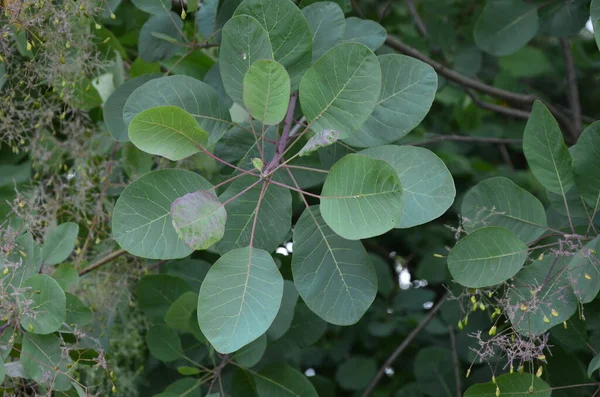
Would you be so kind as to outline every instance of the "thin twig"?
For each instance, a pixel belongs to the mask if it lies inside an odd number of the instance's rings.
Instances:
[[[361,9],[357,1],[358,0],[351,0],[351,3],[354,10],[360,18],[364,19],[365,17],[365,15]]]
[[[576,133],[575,139],[578,137],[582,130],[582,121],[581,108],[574,64],[573,58],[570,47],[568,38],[560,38],[560,41],[565,61],[568,91],[568,97],[571,110],[571,115]]]
[[[387,0],[387,1],[384,7],[379,14],[378,21],[379,22],[380,22],[386,17],[389,12],[391,6],[392,0]]]
[[[507,148],[505,144],[499,144],[498,148],[504,161],[507,165],[510,170],[514,172],[515,168]]]
[[[450,325],[448,325],[453,360],[454,372],[456,384],[456,393],[457,397],[462,397],[462,389],[460,369],[460,363],[458,355],[456,343],[456,339],[453,327]]]
[[[468,95],[472,98],[473,102],[479,107],[483,109],[491,111],[508,116],[520,119],[528,119],[530,115],[530,112],[508,107],[503,106],[484,101],[479,98],[472,90],[467,89],[466,91]]]
[[[422,36],[426,38],[428,35],[426,26],[423,21],[418,12],[412,0],[405,0],[408,10],[411,16],[415,23],[416,27],[418,31],[421,35]]]
[[[79,272],[79,276],[82,276],[96,269],[124,254],[128,252],[127,251],[123,249],[119,249],[119,250],[113,252],[104,257],[85,268],[80,271]]]
[[[473,137],[475,136],[449,135],[435,135],[421,141],[409,142],[405,144],[410,145],[416,146],[439,142],[444,141],[456,141],[478,143],[508,144],[519,144],[523,141],[521,139],[503,138]]]
[[[400,355],[435,316],[447,299],[449,294],[447,292],[430,311],[427,315],[421,322],[404,340],[394,351],[383,364],[361,397],[367,397],[371,394],[384,373],[386,368],[391,366]]]

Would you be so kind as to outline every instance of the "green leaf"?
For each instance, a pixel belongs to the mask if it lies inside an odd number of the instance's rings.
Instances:
[[[270,255],[265,251],[251,247],[233,249],[226,253],[211,267],[200,289],[198,304],[198,320],[201,330],[216,350],[222,353],[230,353],[239,349],[256,339],[266,331],[272,323],[280,307],[283,291],[283,279]]]
[[[600,355],[596,355],[590,362],[588,366],[587,373],[589,378],[592,378],[593,372],[599,369],[600,369]]]
[[[132,0],[133,4],[138,8],[143,11],[150,14],[154,14],[158,15],[165,14],[171,9],[171,2],[168,0]]]
[[[564,196],[574,183],[572,160],[564,141],[558,124],[552,115],[542,102],[536,101],[533,106],[532,111],[524,132],[523,141],[523,150],[528,163],[534,175],[541,184],[550,191]]]
[[[496,378],[496,383],[491,382],[483,384],[476,384],[472,386],[465,392],[464,397],[496,397],[496,388],[499,388],[501,397],[520,397],[524,395],[535,397],[550,397],[552,393],[552,389],[546,382],[532,374],[524,373],[503,374]],[[530,393],[530,386],[532,390]]]
[[[437,75],[431,66],[411,57],[395,54],[387,54],[378,56],[383,78],[381,92],[375,108],[366,121],[354,134],[344,140],[347,144],[357,147],[368,147],[391,143],[398,140],[406,135],[421,122],[429,111],[436,93],[438,85]]]
[[[51,386],[54,391],[65,391],[71,388],[70,378],[66,376],[67,366],[67,359],[63,358],[61,344],[59,339],[55,334],[45,335],[24,334],[23,339],[20,360],[28,376],[35,381],[44,386]]]
[[[592,0],[590,7],[590,16],[593,27],[594,35],[598,48],[600,48],[600,0]]]
[[[291,214],[292,198],[289,190],[280,186],[270,184],[266,189],[258,212],[256,226],[254,233],[253,246],[272,253],[285,238],[291,227]],[[224,254],[232,249],[244,247],[250,244],[254,219],[262,189],[260,182],[238,198],[228,203],[225,207],[228,215],[223,238],[217,243],[216,248],[219,253]],[[231,185],[220,197],[220,202],[225,202],[241,192],[257,181],[255,177],[245,176],[234,181]]]
[[[178,260],[170,261],[160,267],[161,272],[164,273],[182,278],[190,285],[191,290],[195,291],[199,291],[202,282],[211,266],[211,264],[205,261],[196,259],[187,258]]]
[[[267,125],[274,125],[280,123],[284,118],[287,111],[290,94],[290,81],[288,73],[280,63],[267,59],[259,60],[252,64],[244,77],[243,84],[243,97],[244,103],[252,117],[262,122]]]
[[[16,288],[21,286],[23,282],[40,271],[42,263],[42,249],[34,242],[32,234],[28,232],[16,238],[16,245],[14,250],[4,258],[4,255],[0,255],[0,264],[3,272],[8,269],[9,284]],[[20,263],[21,265],[15,268],[13,263]]]
[[[261,25],[257,20],[250,16],[246,15],[242,15],[231,18],[225,25],[222,31],[222,38],[219,58],[220,70],[224,88],[226,93],[237,103],[243,105],[243,85],[244,77],[252,64],[258,60],[267,59],[273,59],[273,52],[267,31]]]
[[[312,3],[301,10],[306,19],[311,31],[313,43],[312,61],[314,62],[318,59],[330,49],[342,42],[346,28],[346,23],[344,13],[338,4],[328,1]]]
[[[3,384],[6,374],[4,359],[0,356],[0,384]]]
[[[503,177],[492,177],[479,183],[467,192],[463,199],[461,210],[463,221],[463,226],[466,232],[470,233],[483,227],[492,226],[500,226],[512,232],[524,242],[534,241],[544,233],[547,226],[546,212],[542,204],[537,198],[508,179]]]
[[[302,109],[310,125],[316,132],[327,129],[340,131],[340,138],[348,137],[364,123],[373,111],[379,98],[381,89],[381,70],[377,57],[365,46],[355,43],[345,43],[334,47],[317,60],[313,66],[306,72],[299,88],[299,96]],[[341,69],[338,65],[345,65]]]
[[[191,290],[190,285],[181,278],[169,275],[146,275],[140,281],[137,286],[136,295],[140,309],[149,316],[164,318],[170,308],[179,298],[183,294]]]
[[[258,395],[262,397],[287,397],[285,396],[319,397],[313,386],[304,375],[286,364],[273,364],[257,372],[252,374],[257,388]]]
[[[93,315],[91,310],[76,296],[69,293],[65,293],[66,299],[66,318],[65,322],[72,327],[77,326],[81,327],[87,325],[91,323],[93,319]]]
[[[589,0],[574,0],[567,2],[561,2],[549,5],[540,9],[540,18],[542,22],[540,28],[540,33],[546,34],[557,37],[565,37],[577,35],[584,27],[590,16],[588,8]]]
[[[65,294],[57,282],[49,276],[44,274],[37,274],[30,277],[22,284],[22,288],[27,289],[19,298],[23,312],[21,314],[19,318],[22,327],[32,333],[39,334],[49,334],[58,330],[66,318],[66,299]]]
[[[209,40],[207,39],[217,30],[216,21],[219,2],[218,0],[209,0],[202,2],[200,8],[196,14],[196,23],[199,34],[205,39]]]
[[[182,375],[187,376],[191,376],[199,374],[202,371],[198,368],[187,366],[181,366],[177,368],[177,371]]]
[[[377,292],[377,275],[360,241],[346,240],[333,232],[324,221],[317,207],[313,206],[305,210],[294,227],[294,253],[292,259],[292,270],[295,284],[298,292],[311,310],[328,322],[337,325],[350,325],[356,323],[362,317],[373,301]]]
[[[208,191],[199,190],[199,191],[187,194],[177,199],[172,203],[171,210],[171,216],[173,220],[173,225],[178,235],[187,245],[195,250],[204,250],[210,247],[217,242],[223,237],[225,230],[225,225],[227,218],[227,214],[224,207],[214,194]]]
[[[598,172],[600,168],[600,122],[595,122],[586,128],[578,139],[577,143],[569,149],[573,160],[573,167],[575,183],[579,192],[584,199],[591,207],[593,211],[600,209],[600,176]]]
[[[589,303],[593,301],[600,291],[600,235],[589,242],[572,257],[568,266],[569,271],[568,274],[573,291],[582,303]]]
[[[282,340],[290,340],[292,341],[301,348],[310,346],[315,343],[325,334],[327,327],[327,323],[322,318],[318,316],[303,302],[298,302],[294,311],[294,317],[290,328]],[[310,332],[306,332],[306,330],[310,330]]]
[[[213,146],[232,124],[229,109],[223,102],[219,93],[207,84],[188,76],[179,75],[155,79],[151,80],[135,90],[128,99],[123,110],[123,119],[127,125],[136,115],[147,109],[162,106],[176,106],[190,113],[196,120],[199,126],[210,135],[209,146]]]
[[[537,5],[526,3],[521,0],[488,0],[484,8],[475,25],[474,32],[475,41],[478,47],[484,51],[492,55],[499,56],[508,55],[515,52],[528,43],[535,35],[538,29],[538,23]]]
[[[291,80],[291,91],[296,91],[304,74],[311,64],[312,56],[312,37],[310,28],[300,9],[290,0],[244,0],[235,11],[235,16],[245,15],[255,18],[267,33],[273,49],[273,59],[283,65],[288,72]]]
[[[120,142],[125,142],[129,141],[129,137],[126,124],[123,120],[123,110],[127,100],[132,93],[139,87],[151,80],[162,76],[158,74],[146,74],[127,81],[113,92],[104,105],[103,112],[104,122],[108,130],[115,139]]]
[[[190,291],[184,293],[176,299],[170,307],[165,315],[164,320],[167,325],[177,330],[185,332],[189,332],[189,324],[193,314],[197,307],[198,298],[198,294]]]
[[[344,390],[358,391],[364,389],[369,383],[375,375],[377,371],[377,364],[374,359],[361,356],[352,356],[341,364],[337,369],[335,376],[337,382]]]
[[[166,325],[159,324],[151,327],[146,334],[146,343],[151,354],[160,360],[166,362],[174,361],[182,357],[184,354],[179,334],[173,329]]]
[[[75,223],[69,222],[61,224],[55,228],[50,230],[45,237],[44,244],[42,248],[42,258],[44,265],[55,265],[60,263],[67,259],[74,249],[79,230],[79,226]]]
[[[149,63],[145,61],[140,57],[137,57],[133,62],[129,71],[130,76],[133,80],[133,78],[147,74],[159,74],[155,77],[162,77],[160,65],[158,62]],[[125,102],[127,98],[124,98]]]
[[[499,58],[499,63],[501,68],[507,71],[512,75],[516,77],[535,77],[552,71],[551,63],[544,52],[536,47],[527,46],[510,55]]]
[[[117,201],[113,213],[112,229],[114,238],[121,247],[130,253],[141,257],[153,259],[171,259],[182,258],[193,252],[178,236],[172,225],[172,221],[170,213],[172,203],[178,198],[201,189],[208,190],[213,187],[199,175],[189,171],[177,169],[164,169],[147,173],[126,187]]]
[[[309,139],[299,152],[300,157],[309,155],[319,149],[333,144],[338,140],[339,135],[338,131],[326,129],[317,133]]]
[[[246,345],[236,352],[235,352],[233,356],[236,362],[240,365],[247,368],[251,368],[259,362],[263,356],[266,350],[267,344],[267,338],[265,334],[264,334],[252,342]]]
[[[193,116],[184,110],[175,106],[162,106],[154,108],[147,109],[135,116],[129,125],[129,137],[134,145],[139,149],[147,153],[159,155],[173,161],[178,161],[200,152],[200,146],[206,146],[208,139],[208,133],[199,127]]]
[[[370,253],[369,256],[371,263],[372,263],[377,275],[378,285],[378,291],[381,296],[388,297],[394,291],[395,287],[395,282],[391,272],[391,266],[384,260],[380,256]]]
[[[170,11],[158,15],[154,15],[144,23],[140,32],[138,44],[138,51],[142,59],[147,62],[155,62],[168,59],[172,57],[176,54],[179,47],[168,41],[155,36],[159,35],[177,39],[181,37],[180,33],[184,23],[178,15]]]
[[[451,352],[446,349],[434,346],[421,349],[418,353],[414,361],[414,374],[421,389],[426,395],[433,396],[451,396],[455,395],[455,388],[454,365]]]
[[[263,144],[262,140],[257,140],[252,132],[252,127],[248,124],[244,124],[240,126],[231,128],[216,145],[213,153],[220,158],[243,169],[253,169],[252,158],[261,158],[261,150],[264,154],[265,159],[271,159],[275,154],[275,144],[268,141],[264,141],[264,148],[262,148]],[[270,127],[264,132],[264,137],[274,142],[276,137],[276,127]],[[228,174],[234,171],[230,167],[223,165],[221,168],[221,174]],[[260,122],[255,121],[253,123],[254,131],[262,131],[262,126]]]
[[[220,95],[222,103],[224,104],[227,109],[231,108],[233,104],[233,101],[226,92],[223,83],[220,70],[220,66],[217,61],[205,75],[204,82],[209,85]]]
[[[323,218],[335,233],[347,239],[354,240],[372,237],[383,234],[396,226],[402,217],[403,205],[403,195],[401,183],[396,172],[389,163],[358,154],[349,154],[337,162],[331,169],[326,179],[323,187],[320,208]]]
[[[401,184],[403,193],[403,201],[401,217],[395,226],[397,228],[407,228],[426,223],[443,215],[453,203],[456,193],[453,178],[443,161],[432,152],[423,148],[411,146],[405,146],[385,145],[364,150],[358,153],[374,159],[385,161],[390,164],[397,174]]]
[[[507,313],[515,330],[526,336],[536,336],[569,319],[577,310],[577,299],[570,286],[568,272],[566,271],[567,263],[567,258],[546,253],[541,260],[536,260],[517,274],[514,280],[514,285],[509,291],[509,297],[510,309]]]
[[[372,20],[353,17],[346,18],[346,29],[345,29],[343,42],[351,42],[363,44],[368,47],[371,51],[375,51],[384,44],[387,37],[387,33],[384,27]]]
[[[572,317],[565,322],[565,326],[555,326],[550,331],[551,337],[561,345],[570,351],[575,351],[577,350],[584,351],[588,350],[588,336],[587,327],[585,319],[581,319],[579,313],[575,313]]]
[[[449,269],[454,280],[463,286],[471,288],[479,288],[492,286],[502,283],[517,274],[522,267],[528,255],[527,247],[515,234],[504,228],[492,226],[479,229],[463,238],[454,246],[447,259]]]
[[[293,282],[289,280],[284,280],[284,285],[281,305],[275,319],[266,333],[270,340],[276,340],[280,338],[290,329],[294,316],[294,312],[298,297],[298,293]]]

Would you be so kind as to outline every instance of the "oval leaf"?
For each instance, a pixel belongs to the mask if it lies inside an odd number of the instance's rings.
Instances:
[[[297,290],[310,309],[326,321],[338,325],[350,325],[355,323],[362,317],[373,301],[377,292],[377,275],[361,242],[343,239],[332,231],[323,220],[317,207],[313,206],[305,210],[294,228],[294,253],[292,259],[292,272]]]
[[[535,196],[523,189],[507,178],[501,177],[495,177],[484,180],[467,192],[463,199],[461,210],[464,228],[469,234],[480,228],[490,226],[500,226],[512,232],[524,242],[531,242],[541,236],[547,227],[546,212],[542,204]]]
[[[171,11],[167,11],[158,15],[154,15],[144,23],[139,34],[138,47],[138,51],[142,59],[147,62],[155,62],[169,59],[175,55],[179,47],[172,42],[181,37],[180,33],[183,26],[183,22],[179,16]]]
[[[397,225],[402,215],[403,196],[401,183],[395,170],[385,161],[373,159],[363,155],[351,154],[342,158],[331,168],[323,187],[320,208],[323,218],[334,232],[347,239],[354,240],[372,237],[385,233]]]
[[[20,298],[22,302],[21,304],[24,311],[20,316],[19,321],[24,329],[36,334],[49,334],[58,330],[66,319],[66,297],[64,292],[57,282],[49,276],[44,274],[36,274],[27,279],[22,285],[26,290]]]
[[[350,17],[346,19],[346,27],[343,42],[350,42],[359,43],[368,47],[371,51],[375,51],[383,45],[387,37],[387,33],[384,27],[372,20],[355,17]]]
[[[501,397],[520,397],[524,395],[535,397],[550,397],[552,393],[552,389],[546,382],[539,378],[527,373],[513,373],[502,375],[496,378],[496,383],[491,382],[483,384],[476,384],[472,386],[465,392],[464,397],[491,397],[497,395],[496,388],[499,388]],[[529,390],[531,386],[532,391]]]
[[[280,306],[283,292],[283,279],[272,257],[265,251],[250,247],[245,247],[232,250],[223,255],[210,269],[200,289],[197,312],[199,325],[203,333],[218,352],[230,353],[239,349],[253,341],[266,332],[276,316]]]
[[[586,128],[581,135],[575,145],[570,148],[570,152],[573,160],[574,176],[578,191],[585,200],[591,207],[595,213],[600,209],[600,175],[598,171],[600,168],[600,122],[595,122]]]
[[[252,375],[255,382],[258,394],[262,397],[294,397],[298,396],[307,397],[319,397],[314,387],[304,375],[286,364],[273,364]]]
[[[180,337],[176,330],[173,329],[166,325],[161,324],[155,325],[149,329],[146,335],[146,343],[151,354],[160,360],[166,362],[174,361],[184,356],[184,352],[181,343]]]
[[[46,235],[42,249],[42,260],[45,265],[55,265],[60,263],[67,259],[74,249],[79,231],[79,226],[75,223],[67,222],[61,224],[52,230]]]
[[[500,227],[487,227],[475,231],[462,239],[456,244],[448,256],[447,261],[450,272],[455,281],[466,287],[473,288],[479,288],[492,286],[502,283],[515,275],[522,267],[527,257],[527,247],[518,237],[508,230]]]
[[[126,187],[117,201],[113,212],[112,229],[114,238],[122,248],[135,255],[152,259],[173,259],[185,257],[193,251],[178,236],[172,225],[172,221],[170,213],[172,203],[178,198],[201,189],[208,190],[213,187],[206,180],[199,175],[185,170],[165,169],[147,173]]]
[[[582,303],[589,303],[593,301],[600,291],[600,235],[586,244],[569,262],[569,277],[574,293]]]
[[[63,358],[63,354],[60,341],[58,336],[52,334],[48,335],[41,335],[25,334],[23,337],[20,360],[28,376],[35,381],[45,386],[51,386],[54,391],[65,391],[71,388],[70,378],[66,375],[68,359]]]
[[[313,49],[312,58],[313,62],[317,60],[330,49],[342,42],[346,28],[346,23],[344,13],[339,5],[333,2],[324,1],[311,4],[302,9],[302,13],[306,19],[312,33]]]
[[[259,60],[252,64],[244,77],[243,88],[243,96],[244,104],[248,109],[252,117],[268,125],[272,125],[280,123],[284,118],[287,111],[290,94],[290,81],[288,73],[280,63],[272,60]]]
[[[299,89],[299,96],[302,109],[312,128],[316,131],[327,129],[338,130],[342,138],[348,137],[365,122],[375,107],[381,91],[381,69],[376,56],[366,46],[355,43],[345,43],[334,47],[322,56],[305,74]],[[337,65],[344,65],[343,69]],[[336,73],[330,73],[335,69]]]

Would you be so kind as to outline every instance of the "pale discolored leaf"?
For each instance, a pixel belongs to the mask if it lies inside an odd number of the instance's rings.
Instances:
[[[407,56],[396,54],[388,54],[378,56],[383,78],[381,92],[373,112],[362,126],[351,136],[343,140],[348,144],[357,147],[371,147],[391,143],[398,140],[406,135],[421,122],[429,111],[434,99],[438,85],[437,74],[431,66],[416,59]]]
[[[326,224],[317,207],[313,206],[305,210],[296,224],[294,231],[294,253],[292,259],[292,272],[297,290],[310,309],[329,323],[340,325],[350,325],[356,323],[364,314],[375,298],[377,291],[377,275],[361,242],[344,239],[333,232]]]
[[[21,286],[26,291],[19,297],[23,311],[20,315],[19,320],[22,327],[32,333],[45,335],[50,334],[58,330],[66,319],[66,297],[64,292],[57,282],[49,276],[44,274],[37,274],[28,278]]]
[[[475,42],[479,48],[488,53],[497,56],[507,55],[515,52],[529,42],[535,35],[538,29],[539,24],[537,10],[537,5],[527,3],[521,0],[488,0],[484,8],[475,25],[474,32]]]
[[[549,191],[565,196],[574,183],[572,160],[563,138],[558,124],[550,112],[542,102],[536,100],[525,129],[523,139],[523,150],[529,166],[535,177]]]
[[[50,230],[45,237],[43,246],[42,247],[42,262],[46,265],[55,265],[60,263],[67,259],[74,249],[78,235],[79,227],[76,223],[70,222],[65,222]]]
[[[232,18],[223,26],[219,62],[221,75],[225,91],[236,103],[243,105],[243,85],[244,77],[252,64],[258,60],[267,59],[273,59],[273,52],[267,31],[263,27],[255,18],[247,15],[240,15]]]
[[[162,106],[145,110],[136,115],[131,121],[128,128],[129,136],[133,144],[144,152],[161,156],[173,161],[179,161],[201,151],[200,147],[206,146],[208,139],[208,133],[200,128],[194,117],[184,110],[175,106]]]
[[[257,61],[251,65],[244,77],[243,86],[243,97],[244,103],[252,117],[262,122],[267,125],[272,125],[280,123],[284,118],[287,111],[290,94],[290,81],[288,73],[281,64],[273,60],[266,59]]]
[[[496,382],[491,382],[483,384],[476,384],[472,386],[465,392],[464,397],[493,397],[497,396],[497,387],[500,391],[500,396],[505,397],[520,397],[524,395],[535,397],[550,397],[552,393],[551,387],[543,380],[528,373],[513,373],[502,375],[496,378]]]
[[[463,226],[468,233],[487,226],[500,226],[512,232],[524,242],[530,242],[538,238],[544,233],[547,226],[546,212],[541,202],[537,198],[508,179],[503,177],[492,177],[479,183],[467,192],[463,199],[461,210],[461,214],[463,218]]]
[[[309,155],[320,148],[328,146],[334,144],[338,139],[339,135],[338,131],[327,129],[317,133],[309,139],[307,143],[302,148],[299,152],[300,157]]]
[[[217,242],[223,237],[225,230],[225,225],[227,218],[227,214],[224,207],[211,191],[200,190],[196,192],[189,193],[175,200],[171,205],[171,214],[173,226],[179,237],[191,248],[195,250],[205,250]]]
[[[258,372],[252,374],[258,393],[261,397],[294,397],[298,396],[307,397],[319,397],[314,387],[304,375],[286,364],[272,364]]]
[[[396,172],[389,163],[358,154],[349,154],[341,159],[331,168],[323,187],[320,208],[323,218],[334,232],[347,239],[354,240],[372,237],[385,233],[397,225],[402,215],[403,205],[403,196],[401,183]]]
[[[456,193],[453,178],[443,161],[432,152],[424,148],[412,146],[404,146],[386,145],[363,150],[359,154],[388,162],[396,172],[402,186],[403,196],[402,214],[395,228],[407,228],[426,223],[444,214],[453,203]]]
[[[123,120],[127,126],[137,114],[147,109],[162,106],[176,106],[190,113],[196,120],[201,129],[209,133],[209,146],[214,144],[232,125],[229,109],[223,102],[221,95],[208,84],[188,76],[178,75],[152,79],[134,90],[127,100],[123,108]]]
[[[300,85],[299,92],[300,103],[305,116],[312,127],[316,131],[327,129],[339,131],[341,138],[348,137],[364,123],[373,111],[380,95],[381,87],[381,70],[377,57],[366,46],[356,43],[344,43],[332,48],[321,57],[315,63],[305,74]],[[343,69],[336,65],[344,65]]]
[[[568,319],[576,312],[578,303],[576,295],[572,291],[567,270],[568,258],[547,253],[540,260],[539,258],[519,272],[514,278],[514,287],[510,289],[509,294],[510,307],[507,314],[515,330],[526,336],[536,336],[545,332],[554,326],[561,324]]]
[[[235,11],[234,16],[246,15],[252,17],[261,24],[262,28],[268,33],[268,37],[273,49],[273,59],[283,65],[287,71],[291,80],[291,88],[293,92],[297,89],[304,74],[311,64],[312,56],[312,49],[311,30],[301,11],[292,0],[244,0]]]
[[[522,267],[528,255],[527,247],[515,234],[504,228],[492,226],[479,229],[459,240],[450,253],[447,260],[450,272],[455,281],[463,286],[471,288],[479,288],[492,286],[502,283],[515,275]]]
[[[306,19],[311,30],[313,43],[313,51],[312,58],[313,62],[318,59],[330,49],[342,42],[346,28],[346,21],[342,10],[339,5],[333,2],[324,1],[311,4],[303,8],[302,12]]]
[[[384,27],[372,20],[355,17],[350,17],[346,19],[346,28],[344,34],[343,42],[350,42],[363,44],[368,47],[371,51],[375,51],[384,44],[387,37],[387,33]]]
[[[251,247],[232,249],[226,253],[211,267],[200,289],[197,311],[199,325],[203,333],[218,352],[230,353],[239,349],[253,341],[266,332],[276,316],[280,306],[283,293],[283,279],[272,257],[265,251]]]
[[[600,168],[600,122],[595,122],[586,128],[581,135],[575,145],[570,148],[570,152],[573,160],[573,164],[574,176],[578,191],[592,209],[596,211],[600,210],[600,174],[598,171]]]
[[[121,247],[132,254],[146,258],[155,259],[171,259],[182,258],[190,254],[193,250],[186,245],[184,241],[180,239],[172,225],[172,219],[170,213],[172,203],[178,198],[201,189],[208,190],[213,187],[203,177],[190,171],[174,169],[165,169],[150,172],[144,175],[126,187],[117,201],[113,214],[112,229],[114,238]]]
[[[589,242],[582,248],[570,259],[568,267],[568,273],[570,282],[574,292],[582,303],[589,303],[593,301],[600,291],[600,236]]]

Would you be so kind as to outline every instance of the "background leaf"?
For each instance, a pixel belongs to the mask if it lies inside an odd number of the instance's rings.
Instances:
[[[356,391],[361,390],[366,387],[375,375],[377,370],[377,362],[371,358],[360,356],[351,357],[339,366],[336,373],[336,381],[343,389]]]
[[[50,334],[58,330],[66,318],[66,298],[64,292],[56,281],[49,276],[44,274],[37,274],[28,278],[22,285],[26,290],[20,298],[22,307],[27,309],[20,316],[19,321],[24,329],[36,334]]]
[[[150,327],[146,336],[146,343],[152,355],[162,361],[168,362],[177,360],[184,355],[183,349],[181,344],[181,340],[177,332],[173,329],[165,325],[160,324]]]
[[[496,386],[500,389],[501,396],[506,397],[518,397],[524,395],[528,395],[536,397],[550,397],[553,391],[546,382],[539,378],[527,373],[514,373],[512,374],[505,374],[496,378],[496,384],[491,382],[484,384],[477,384],[472,386],[465,392],[464,397],[487,397],[496,395]],[[529,393],[530,387],[533,387],[533,392]]]
[[[141,28],[138,44],[138,50],[141,58],[147,62],[154,62],[168,59],[172,57],[176,54],[178,47],[168,40],[161,37],[168,37],[177,40],[181,37],[180,33],[184,23],[178,15],[169,11],[157,15],[153,15]]]
[[[597,172],[600,166],[600,122],[595,122],[586,128],[578,139],[577,143],[570,148],[570,153],[573,160],[573,168],[575,181],[578,190],[581,195],[594,211],[600,208],[600,177]]]
[[[589,303],[593,301],[600,291],[600,253],[600,238],[598,236],[589,242],[570,259],[568,267],[568,274],[573,291],[582,303]]]
[[[324,1],[314,3],[307,6],[302,9],[302,13],[306,19],[311,31],[313,44],[312,59],[313,63],[317,60],[330,49],[342,42],[346,28],[346,21],[342,10],[339,5],[333,2]]]
[[[345,29],[343,42],[359,43],[368,47],[371,51],[375,51],[383,45],[387,37],[387,32],[380,24],[372,20],[353,17],[346,18],[346,29]]]
[[[257,390],[261,397],[283,397],[290,396],[319,397],[312,384],[299,372],[286,364],[281,365],[275,364],[263,369],[257,373],[253,373],[253,377],[256,384]]]
[[[140,309],[150,316],[155,317],[163,318],[174,303],[185,293],[192,290],[190,285],[180,277],[169,275],[146,275],[140,281],[137,286],[136,294]]]
[[[79,230],[79,226],[75,223],[69,222],[65,222],[53,229],[45,236],[45,240],[42,249],[42,260],[45,265],[55,265],[60,263],[67,259],[74,249]]]

